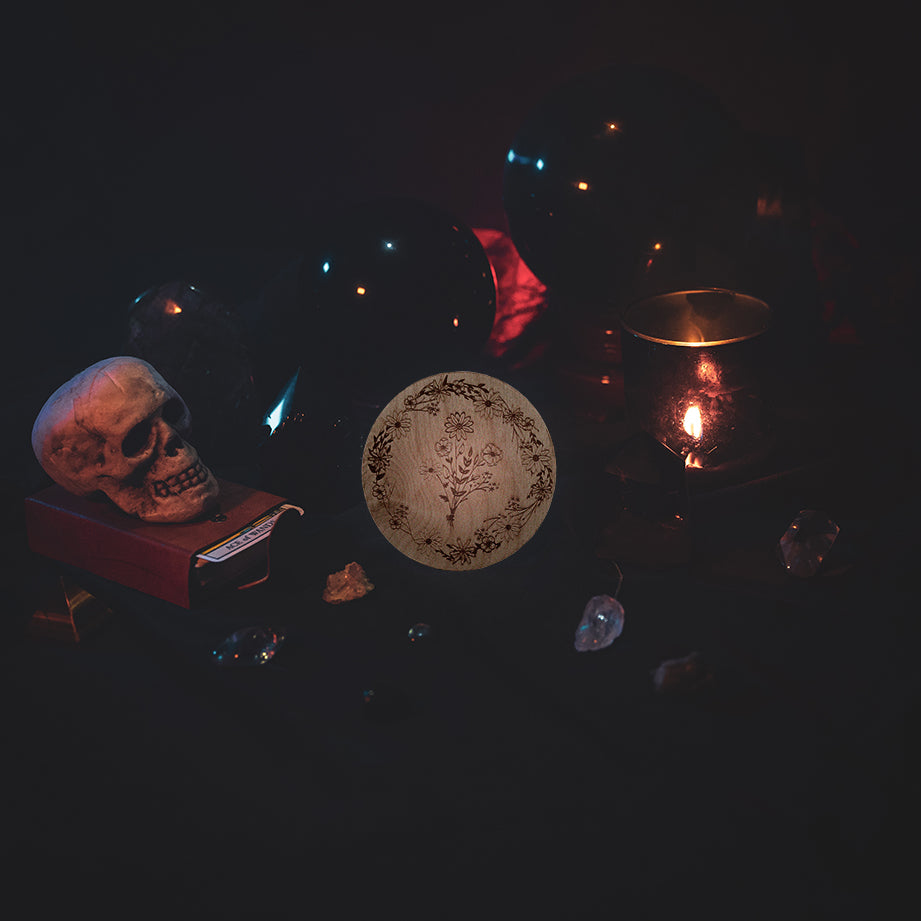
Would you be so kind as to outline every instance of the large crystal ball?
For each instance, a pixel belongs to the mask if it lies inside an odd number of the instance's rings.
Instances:
[[[305,368],[322,368],[361,398],[385,398],[415,379],[446,367],[463,367],[478,360],[493,328],[496,309],[496,288],[492,268],[476,235],[458,219],[427,203],[407,198],[383,198],[342,209],[316,229],[304,252],[299,280],[299,313],[291,330],[302,350],[298,363]]]
[[[643,266],[664,256],[663,241],[684,240],[694,231],[701,210],[737,154],[739,131],[716,98],[684,77],[659,69],[613,67],[572,80],[545,97],[524,121],[507,152],[504,175],[504,205],[512,239],[529,268],[554,294],[562,293],[575,302],[592,301],[595,308],[610,303]]]
[[[195,421],[195,441],[202,453],[221,462],[238,461],[256,446],[258,438],[258,403],[254,386],[252,361],[242,318],[237,309],[212,292],[183,280],[153,286],[137,297],[129,310],[124,352],[149,362],[183,395]]]

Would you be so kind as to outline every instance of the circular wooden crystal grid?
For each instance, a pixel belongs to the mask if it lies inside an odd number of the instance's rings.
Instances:
[[[505,559],[523,546],[535,533],[549,510],[556,482],[556,460],[549,432],[538,412],[522,394],[498,379],[474,372],[443,372],[416,382],[396,395],[379,415],[365,443],[362,467],[362,483],[368,510],[381,532],[403,555],[434,568],[457,571],[480,569]]]

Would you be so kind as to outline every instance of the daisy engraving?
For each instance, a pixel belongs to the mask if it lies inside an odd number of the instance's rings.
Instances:
[[[448,548],[452,562],[463,564],[469,563],[476,555],[477,549],[472,543],[471,538],[460,538],[453,544],[448,544]]]
[[[520,454],[522,463],[526,470],[532,473],[537,473],[543,468],[548,466],[550,462],[550,454],[548,450],[539,443],[527,443],[520,448]]]
[[[380,529],[402,552],[440,568],[468,569],[488,565],[514,552],[541,522],[554,492],[555,460],[547,431],[526,400],[510,402],[510,388],[490,379],[444,374],[418,383],[393,401],[370,434],[365,449],[363,480],[370,509]],[[506,498],[486,501],[485,495],[502,489]],[[425,433],[428,450],[418,455],[420,434]],[[484,502],[468,503],[477,494],[484,496]],[[411,488],[407,475],[420,485]]]
[[[385,431],[391,432],[395,438],[401,438],[408,434],[411,427],[411,419],[407,411],[395,411],[389,415],[385,421],[384,426]]]
[[[444,428],[447,436],[457,440],[465,440],[468,434],[472,434],[474,426],[473,419],[465,413],[461,412],[454,412],[449,414],[444,424]]]
[[[495,491],[500,485],[494,481],[492,471],[483,468],[494,467],[501,461],[503,452],[498,446],[490,442],[476,453],[472,444],[466,444],[467,436],[474,433],[474,420],[464,412],[454,412],[449,414],[444,423],[445,436],[434,443],[435,452],[443,459],[441,463],[430,461],[420,466],[419,471],[423,479],[436,479],[442,488],[438,496],[447,506],[446,520],[453,525],[458,507],[475,493]]]
[[[476,394],[473,398],[473,405],[475,410],[485,418],[494,418],[500,416],[506,408],[504,402],[501,398],[484,388],[482,392]]]
[[[419,466],[419,474],[424,479],[429,479],[438,476],[441,468],[441,463],[430,459]]]
[[[442,541],[438,532],[432,529],[428,529],[413,538],[416,546],[420,551],[426,555],[431,555],[436,553],[442,545]]]

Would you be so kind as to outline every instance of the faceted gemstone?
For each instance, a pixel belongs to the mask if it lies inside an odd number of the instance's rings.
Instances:
[[[432,634],[432,627],[425,623],[416,623],[408,630],[408,638],[411,643],[415,644],[422,643],[431,638]]]
[[[587,604],[575,635],[574,647],[578,652],[599,650],[608,646],[622,633],[624,621],[624,609],[618,601],[609,595],[599,595],[591,598]]]
[[[785,568],[793,575],[804,578],[815,575],[835,541],[840,530],[837,524],[823,513],[813,510],[803,510],[793,520],[779,542],[780,555]]]
[[[273,629],[255,626],[239,630],[227,637],[212,654],[214,663],[223,666],[259,666],[269,662],[283,643],[285,638],[284,634]]]

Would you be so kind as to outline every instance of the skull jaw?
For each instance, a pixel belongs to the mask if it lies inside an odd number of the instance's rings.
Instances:
[[[205,479],[201,482],[164,496],[156,494],[151,487],[133,488],[123,486],[119,488],[110,490],[106,494],[113,503],[123,511],[144,521],[155,523],[177,523],[188,522],[201,517],[216,507],[220,489],[217,481],[208,469],[204,467]]]

